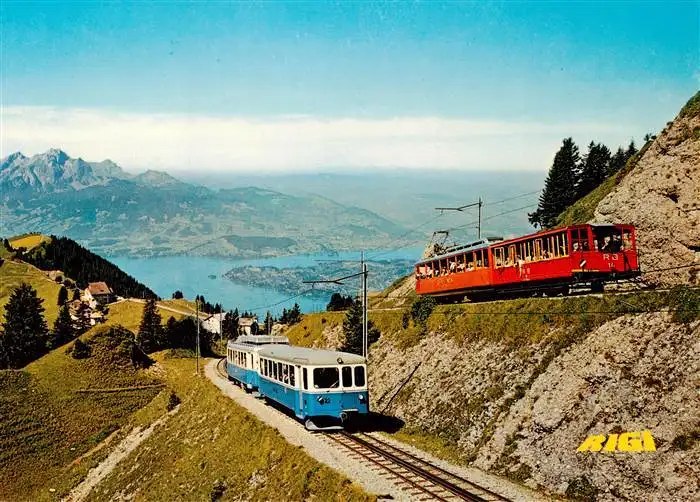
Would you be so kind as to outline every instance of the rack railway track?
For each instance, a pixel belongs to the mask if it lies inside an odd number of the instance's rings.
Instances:
[[[322,434],[330,443],[340,446],[358,460],[367,462],[377,471],[381,472],[397,486],[419,500],[427,500],[448,501],[463,500],[477,502],[508,502],[508,499],[488,489],[433,464],[401,448],[368,434],[340,432]],[[228,377],[224,364],[226,358],[221,358],[216,365],[217,371],[223,379]]]
[[[508,501],[509,499],[437,466],[417,456],[378,438],[362,433],[342,433],[325,433],[328,439],[350,451],[353,456],[370,463],[380,470],[384,471],[388,477],[393,478],[393,482],[400,486],[410,494],[420,500],[430,500],[447,501],[460,500],[484,502]]]

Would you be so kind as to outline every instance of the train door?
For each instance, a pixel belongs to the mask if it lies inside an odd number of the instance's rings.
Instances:
[[[300,383],[298,390],[298,410],[297,415],[302,416],[303,414],[303,387]],[[295,365],[295,382],[302,383],[302,370],[300,365]]]

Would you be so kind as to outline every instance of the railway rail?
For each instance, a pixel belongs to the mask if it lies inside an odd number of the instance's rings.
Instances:
[[[340,432],[338,433],[322,433],[329,442],[340,446],[358,459],[367,462],[377,470],[381,471],[397,486],[416,499],[446,501],[464,500],[478,502],[508,502],[508,499],[488,489],[433,464],[417,456],[374,436],[363,433],[354,433]],[[228,378],[224,365],[225,357],[216,364],[217,371],[222,378]]]
[[[389,477],[393,478],[395,483],[420,500],[430,500],[447,501],[460,500],[484,502],[509,501],[507,498],[437,466],[417,456],[378,438],[362,433],[351,434],[346,432],[340,433],[326,433],[325,436],[331,441],[347,449],[360,460],[366,461],[386,472]]]

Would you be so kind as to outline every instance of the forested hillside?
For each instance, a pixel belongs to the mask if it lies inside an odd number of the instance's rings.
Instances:
[[[107,260],[93,253],[69,238],[52,236],[49,242],[45,242],[20,256],[23,260],[43,270],[59,270],[76,281],[77,285],[81,288],[86,287],[88,282],[105,281],[117,295],[126,297],[147,298],[156,298],[157,296],[153,291],[129,275]]]

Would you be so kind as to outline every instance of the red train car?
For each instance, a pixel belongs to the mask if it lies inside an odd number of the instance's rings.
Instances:
[[[417,263],[415,269],[417,294],[441,297],[473,297],[536,292],[548,294],[567,293],[571,287],[587,287],[594,291],[602,291],[605,282],[638,276],[640,272],[637,257],[635,231],[632,225],[610,224],[584,224],[548,230],[521,237],[497,242],[481,241]]]

